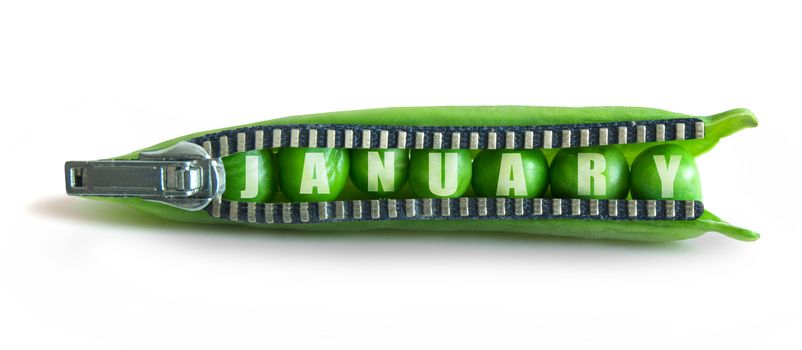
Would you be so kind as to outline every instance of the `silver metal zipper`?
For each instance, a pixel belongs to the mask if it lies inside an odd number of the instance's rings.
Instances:
[[[195,211],[203,209],[215,198],[221,195],[225,188],[225,176],[222,162],[218,159],[212,158],[203,147],[187,142],[182,142],[161,151],[142,152],[137,160],[116,160],[70,161],[65,164],[66,191],[69,195],[103,197],[135,197],[150,201],[158,202],[186,210]]]

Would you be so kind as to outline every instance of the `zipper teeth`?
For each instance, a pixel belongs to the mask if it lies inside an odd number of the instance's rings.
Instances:
[[[704,124],[699,118],[678,119],[542,126],[454,127],[423,126],[419,127],[328,124],[310,124],[263,126],[234,129],[209,134],[188,140],[204,147],[212,157],[224,157],[230,154],[268,148],[299,147],[350,148],[449,149],[541,149],[584,147],[683,140],[704,138]]]
[[[704,139],[704,122],[695,118],[543,126],[455,127],[424,126],[420,127],[329,124],[304,124],[249,127],[228,130],[209,134],[189,140],[202,146],[213,157],[225,157],[231,154],[268,148],[299,147],[355,148],[444,149],[519,149],[584,147],[697,139]],[[333,222],[359,222],[381,220],[464,219],[590,219],[601,220],[694,220],[701,216],[704,210],[701,201],[559,199],[483,198],[464,197],[452,199],[383,199],[301,203],[248,203],[214,199],[206,209],[211,216],[232,221],[268,224],[324,223]]]
[[[440,199],[384,199],[289,203],[256,203],[229,201],[215,201],[206,209],[212,216],[226,220],[262,224],[289,224],[351,222],[366,222],[379,220],[464,219],[571,219],[608,220],[695,220],[705,211],[701,201],[652,200],[607,200],[583,199],[506,198],[463,197]]]

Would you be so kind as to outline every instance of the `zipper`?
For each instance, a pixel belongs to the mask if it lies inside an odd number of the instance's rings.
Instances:
[[[220,158],[237,153],[268,148],[297,147],[355,148],[464,149],[546,149],[673,141],[704,138],[704,123],[695,117],[678,119],[542,126],[456,127],[423,126],[419,127],[330,124],[295,124],[237,128],[208,134],[185,141],[160,151],[142,152],[137,160],[72,161],[65,164],[67,193],[71,195],[105,197],[133,197],[165,204],[190,211],[205,210],[213,217],[225,220],[267,224],[323,223],[386,220],[475,219],[536,219],[655,220],[693,220],[702,215],[704,208],[700,201],[649,200],[611,200],[543,198],[492,198],[470,197],[443,199],[424,198],[356,200],[308,203],[251,203],[222,200],[221,196],[225,188],[225,172]]]

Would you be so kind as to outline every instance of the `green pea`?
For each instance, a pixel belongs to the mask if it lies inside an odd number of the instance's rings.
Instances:
[[[279,178],[281,189],[285,196],[292,201],[301,202],[327,201],[334,200],[343,189],[348,179],[349,161],[349,155],[346,150],[330,148],[282,148],[277,153],[280,172]]]
[[[631,194],[634,199],[651,199],[662,200],[666,199],[681,200],[701,200],[701,181],[693,155],[679,145],[666,144],[649,148],[639,154],[633,161],[631,175]]]
[[[425,198],[453,198],[461,196],[470,187],[472,169],[471,162],[471,154],[469,150],[415,150],[411,151],[409,182],[412,190],[417,196]]]
[[[628,192],[629,176],[629,167],[623,153],[615,146],[576,148],[561,149],[553,159],[550,170],[551,187],[552,195],[557,198],[611,199],[625,198]]]
[[[403,187],[407,180],[409,160],[409,152],[405,149],[354,149],[350,151],[351,162],[350,171],[351,179],[355,186],[361,191],[379,196],[391,196],[397,193]]]
[[[277,191],[277,165],[271,152],[266,150],[254,150],[235,154],[222,159],[224,166],[226,177],[226,186],[222,198],[228,200],[250,202],[268,202],[273,198]]]
[[[474,158],[473,165],[472,183],[474,191],[480,196],[487,197],[508,197],[521,198],[542,196],[548,185],[548,161],[539,149],[522,151],[510,150],[483,150]]]

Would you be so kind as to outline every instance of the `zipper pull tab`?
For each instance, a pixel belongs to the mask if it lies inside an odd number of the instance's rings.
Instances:
[[[133,160],[70,161],[65,164],[66,190],[68,195],[106,197],[135,197],[150,201],[159,202],[190,211],[200,210],[207,206],[215,197],[219,197],[225,191],[225,172],[221,161],[211,157],[205,149],[198,145],[187,142],[181,142],[171,147],[163,150],[140,153],[139,159]]]

